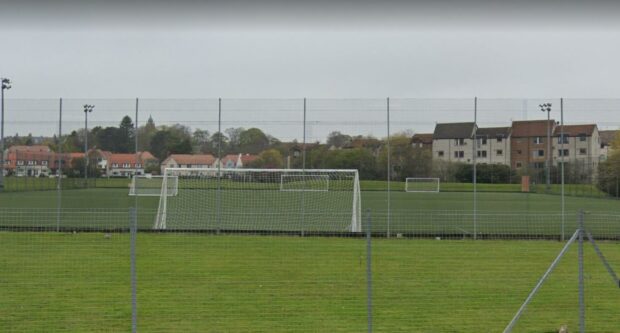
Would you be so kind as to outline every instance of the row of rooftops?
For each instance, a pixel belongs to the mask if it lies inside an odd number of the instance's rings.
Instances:
[[[451,139],[472,138],[475,132],[476,136],[496,137],[529,137],[546,136],[549,126],[553,132],[552,136],[560,136],[562,132],[567,136],[571,137],[582,136],[592,136],[594,132],[597,128],[597,124],[590,124],[568,125],[560,126],[553,120],[529,120],[527,121],[513,121],[511,127],[477,127],[474,122],[446,123],[438,123],[435,127],[434,133],[423,133],[414,135],[411,141],[422,143],[432,143],[432,140]],[[607,135],[612,139],[615,131],[602,131],[611,133]]]

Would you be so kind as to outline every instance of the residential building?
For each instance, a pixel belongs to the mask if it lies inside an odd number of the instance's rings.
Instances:
[[[432,151],[433,159],[441,160],[451,162],[455,162],[472,163],[473,159],[473,137],[475,130],[475,124],[472,122],[466,122],[462,123],[444,123],[436,124],[434,134],[433,132]]]
[[[217,160],[213,155],[209,154],[170,154],[161,164],[161,173],[164,174],[166,168],[217,168]]]
[[[539,169],[544,170],[548,154],[548,130],[553,135],[556,124],[554,120],[528,120],[526,121],[513,121],[510,142],[511,168],[516,169],[520,169],[524,168],[531,169]]]
[[[488,128],[478,128],[476,131],[476,163],[499,164],[510,165],[510,156],[511,148],[510,143],[511,131],[511,127],[490,127]]]
[[[412,147],[425,149],[432,152],[433,140],[433,133],[418,133],[413,135],[411,139],[411,143]]]
[[[596,173],[597,168],[600,158],[600,154],[601,146],[599,132],[596,124],[585,124],[581,125],[572,125],[556,126],[554,132],[554,142],[553,165],[558,165],[563,161],[570,164],[581,166],[583,170],[586,170],[592,174]],[[563,131],[564,137],[560,137]]]
[[[54,154],[48,146],[42,145],[24,146],[22,145],[10,146],[4,153],[5,165],[5,174],[8,175],[12,174],[19,177],[25,176],[36,177],[46,177],[52,174],[52,170],[54,161]]]
[[[143,175],[147,166],[157,164],[157,159],[149,152],[138,152],[138,154],[132,153],[115,154],[115,153],[110,154],[106,163],[107,167],[105,175],[109,177],[130,177],[134,175]]]

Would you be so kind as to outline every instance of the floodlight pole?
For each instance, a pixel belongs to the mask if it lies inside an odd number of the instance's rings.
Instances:
[[[1,96],[0,119],[0,192],[4,192],[4,174],[5,170],[4,149],[4,91],[11,88],[11,83],[10,79],[6,78],[0,78],[1,88],[0,87],[1,92]]]
[[[542,112],[547,112],[548,119],[547,124],[547,141],[546,176],[546,189],[548,193],[551,187],[550,182],[551,155],[551,133],[550,118],[550,114],[552,103],[546,103],[539,105]]]
[[[88,154],[88,113],[92,113],[93,109],[94,109],[94,105],[85,104],[83,107],[84,108],[85,120],[84,142],[84,161],[85,159],[84,168],[84,176],[85,182],[84,186],[86,187],[87,186],[88,174],[87,172],[89,163]]]

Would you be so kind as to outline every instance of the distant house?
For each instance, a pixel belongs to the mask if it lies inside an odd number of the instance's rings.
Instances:
[[[476,131],[476,163],[499,164],[510,165],[511,148],[510,144],[511,134],[511,127],[490,127],[488,128],[478,128]]]
[[[599,155],[599,160],[604,161],[608,158],[612,151],[611,145],[614,140],[619,132],[616,130],[607,130],[603,131],[599,131],[600,144]]]
[[[432,151],[433,139],[433,133],[418,133],[414,135],[413,135],[410,142],[413,148],[421,148],[426,149],[430,151]]]
[[[223,157],[222,156],[222,160],[221,168],[228,168],[226,169],[235,168],[240,168],[247,167],[247,165],[256,160],[258,157],[257,155],[247,154],[243,154],[229,154]],[[215,167],[217,167],[217,163],[216,161]]]
[[[144,175],[146,166],[157,163],[157,159],[149,152],[138,152],[138,154],[128,153],[118,154],[114,153],[110,154],[106,164],[107,164],[106,176],[114,177],[129,177],[135,175]]]
[[[544,169],[548,153],[549,155],[547,141],[548,129],[552,136],[556,125],[555,120],[529,120],[527,121],[513,121],[510,144],[511,154],[511,168],[518,169],[525,168]]]
[[[600,151],[601,147],[599,131],[596,124],[584,124],[582,125],[574,125],[556,126],[554,133],[554,143],[553,164],[558,165],[563,160],[567,163],[579,163],[590,168],[595,172],[600,158]],[[562,130],[564,135],[563,140],[561,136]]]
[[[28,176],[32,177],[47,176],[51,175],[55,155],[48,146],[42,145],[25,146],[21,145],[9,147],[4,153],[5,165],[5,175],[12,174],[19,177]]]
[[[166,168],[217,168],[216,159],[213,155],[209,154],[170,154],[161,164],[161,173],[164,174]]]
[[[433,159],[451,162],[457,162],[472,163],[472,152],[473,137],[475,130],[475,124],[472,122],[465,122],[461,123],[442,123],[436,124],[433,136],[432,149]]]

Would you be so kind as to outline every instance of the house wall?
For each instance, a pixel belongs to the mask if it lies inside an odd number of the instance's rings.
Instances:
[[[479,139],[479,143],[476,147],[476,163],[499,164],[510,165],[510,138],[503,138],[499,142],[497,138],[489,138],[486,140],[486,144],[483,144],[483,140]],[[483,152],[481,151],[486,151],[486,158],[483,153],[478,154],[478,152]],[[501,150],[501,154],[498,153],[498,150]]]
[[[433,155],[433,159],[437,159],[445,161],[452,162],[472,163],[473,159],[472,160],[473,154],[472,148],[473,139],[464,139],[462,145],[456,143],[454,139],[437,139],[433,141],[432,149]],[[462,157],[455,157],[455,152],[463,152]],[[439,156],[439,151],[443,151],[443,157]]]

